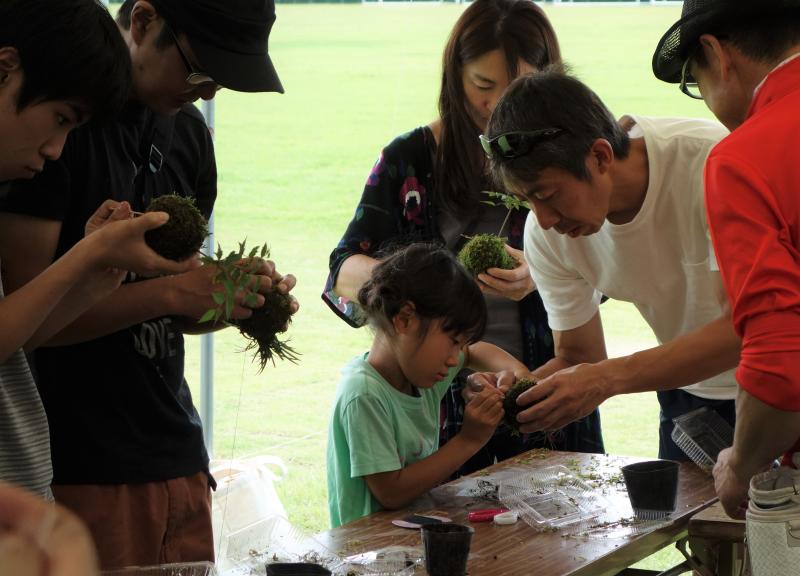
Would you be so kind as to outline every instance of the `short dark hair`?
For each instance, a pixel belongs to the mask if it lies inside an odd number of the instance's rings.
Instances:
[[[431,243],[415,243],[398,249],[380,262],[373,270],[370,278],[359,291],[358,300],[366,313],[372,327],[381,332],[392,334],[392,320],[406,304],[412,304],[421,322],[420,338],[424,337],[429,328],[431,321],[441,319],[443,331],[457,335],[467,334],[470,342],[479,340],[486,328],[487,311],[484,297],[476,283],[451,252],[445,248]]]
[[[800,44],[800,14],[796,9],[787,11],[768,11],[761,13],[748,14],[747,18],[735,17],[725,17],[711,25],[702,34],[710,34],[727,40],[745,56],[755,61],[775,65],[791,47]],[[702,50],[695,50],[693,60],[703,68],[707,65]]]
[[[609,142],[616,157],[626,158],[630,148],[629,136],[596,94],[584,84],[569,74],[560,66],[553,66],[542,72],[523,76],[513,82],[499,101],[489,121],[487,137],[492,138],[509,131],[534,131],[547,128],[560,128],[561,133],[536,145],[530,153],[514,158],[493,158],[490,164],[493,178],[500,183],[514,184],[536,181],[543,169],[552,168],[564,169],[578,179],[586,181],[591,178],[586,168],[586,157],[595,141],[601,137]]]
[[[485,159],[476,139],[485,127],[475,125],[467,109],[462,77],[464,65],[496,49],[501,49],[507,61],[509,78],[518,76],[518,64],[520,59],[539,70],[562,59],[556,34],[543,9],[530,0],[475,0],[461,15],[454,26],[444,50],[441,86],[438,105],[442,128],[436,155],[435,179],[437,183],[437,193],[442,205],[455,214],[466,214],[476,209],[483,198],[481,191],[486,189]]]
[[[3,0],[0,4],[0,47],[14,47],[18,51],[23,75],[23,82],[17,104],[18,110],[37,102],[59,100],[73,101],[87,107],[89,113],[95,118],[113,116],[123,107],[129,96],[131,77],[129,52],[114,21],[104,6],[96,0]]]
[[[177,35],[181,31],[180,27],[176,23],[168,21],[164,19],[168,27],[163,27],[158,37],[156,38],[155,45],[157,49],[162,50],[171,46],[174,42],[174,38],[170,31]],[[132,10],[137,0],[124,0],[117,13],[117,22],[124,30],[130,30],[131,24],[131,18]]]

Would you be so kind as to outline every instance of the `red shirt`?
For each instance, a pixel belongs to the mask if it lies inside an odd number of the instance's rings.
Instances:
[[[754,397],[775,408],[787,411],[800,411],[800,58],[794,58],[770,73],[754,97],[746,121],[712,151],[705,167],[706,201],[710,229],[723,280],[731,303],[735,329],[744,342],[737,374],[738,384]]]

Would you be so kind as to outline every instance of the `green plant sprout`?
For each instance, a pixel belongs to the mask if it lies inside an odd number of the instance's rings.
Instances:
[[[524,208],[527,208],[527,203],[513,195],[501,192],[491,191],[483,191],[491,200],[483,200],[482,203],[494,206],[498,206],[502,205],[506,207],[508,211],[497,235],[500,236],[507,223],[512,211]]]
[[[221,286],[222,290],[213,292],[212,297],[216,306],[206,311],[199,320],[200,323],[211,322],[216,323],[220,321],[235,325],[249,342],[244,351],[255,350],[262,372],[269,360],[275,363],[275,357],[297,363],[299,354],[284,341],[280,340],[277,335],[287,330],[291,320],[291,296],[272,290],[265,293],[263,306],[257,307],[257,294],[260,287],[260,277],[254,274],[258,268],[261,260],[269,258],[270,254],[267,244],[256,246],[246,252],[246,240],[239,243],[238,249],[225,255],[219,244],[215,256],[201,255],[201,262],[206,265],[216,266],[217,271],[212,279],[213,283]],[[236,296],[241,291],[247,291],[244,301],[245,305],[253,309],[250,318],[238,319],[231,318]]]
[[[490,199],[481,201],[482,203],[494,206],[505,206],[508,211],[497,234],[479,234],[471,237],[459,252],[458,259],[472,275],[476,276],[489,268],[514,269],[518,263],[508,253],[505,249],[505,239],[501,235],[513,211],[526,206],[525,202],[512,195],[500,192],[483,191]]]

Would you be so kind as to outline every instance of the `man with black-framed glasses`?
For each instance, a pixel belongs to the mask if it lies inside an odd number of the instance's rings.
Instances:
[[[612,395],[657,390],[660,407],[659,457],[680,460],[689,459],[671,438],[673,418],[703,407],[716,411],[734,425],[736,387],[732,371],[738,359],[739,343],[726,317],[718,272],[714,269],[702,199],[702,174],[704,157],[727,132],[719,124],[703,120],[628,116],[618,123],[595,93],[576,79],[555,68],[518,79],[508,89],[492,114],[486,135],[481,138],[494,176],[532,208],[525,229],[525,256],[545,306],[555,340],[556,358],[533,373],[540,383],[519,397],[521,431],[553,430],[587,414]],[[602,295],[634,304],[657,336],[660,346],[621,358],[607,359],[599,306]]]
[[[721,452],[714,470],[717,492],[724,507],[731,516],[742,517],[746,508],[748,540],[754,575],[780,576],[797,573],[800,551],[793,533],[800,520],[800,505],[796,504],[800,462],[800,208],[800,164],[797,152],[800,147],[800,0],[760,0],[756,2],[732,2],[721,0],[686,0],[680,18],[661,39],[653,57],[653,71],[658,78],[673,84],[690,73],[708,107],[732,132],[711,153],[705,167],[706,199],[710,229],[732,311],[733,326],[743,340],[742,357],[736,375],[740,390],[737,400],[738,425],[732,449]],[[763,472],[783,452],[785,468]]]
[[[50,426],[56,500],[76,512],[87,523],[95,540],[103,568],[214,559],[210,506],[210,476],[201,423],[184,376],[184,334],[220,328],[196,323],[203,313],[214,306],[213,266],[197,267],[187,273],[154,279],[130,278],[111,296],[88,311],[36,352],[32,360]],[[192,198],[206,218],[211,214],[217,191],[213,143],[207,126],[192,102],[213,97],[220,87],[247,92],[284,91],[267,52],[267,41],[275,17],[273,0],[126,0],[118,10],[117,25],[130,53],[132,90],[129,102],[119,118],[107,126],[88,125],[73,131],[58,162],[47,163],[43,172],[27,184],[13,187],[0,206],[0,246],[25,248],[0,252],[9,292],[22,285],[82,237],[86,217],[107,198],[129,201],[135,211],[144,211],[152,198],[174,193]],[[259,270],[261,292],[273,284],[286,293],[295,285],[292,275],[280,276],[271,262],[264,262]],[[251,314],[242,294],[233,315],[243,319]]]
[[[682,93],[694,99],[702,100],[703,96],[700,92],[698,84],[696,80],[690,72],[694,55],[693,51],[686,59],[681,69],[680,81],[679,86]]]
[[[192,63],[187,55],[187,50],[180,45],[186,40],[181,40],[174,32],[168,22],[165,19],[162,30],[166,30],[173,42],[181,58],[188,73],[186,80],[187,85],[191,86],[199,90],[206,88],[215,88],[218,92],[223,86],[216,81],[212,77],[205,73],[196,69],[196,66]]]

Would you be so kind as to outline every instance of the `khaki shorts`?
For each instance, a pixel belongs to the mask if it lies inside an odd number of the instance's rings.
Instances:
[[[102,569],[106,570],[129,566],[144,566],[175,562],[214,561],[214,556],[211,517],[211,496],[207,474],[201,473],[194,476],[142,484],[104,485],[52,485],[56,501],[73,511],[88,525],[98,551]]]

